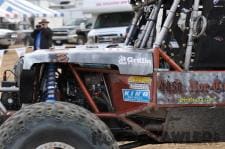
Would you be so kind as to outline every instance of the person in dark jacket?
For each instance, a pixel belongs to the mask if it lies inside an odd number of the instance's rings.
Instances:
[[[43,19],[39,22],[40,28],[38,27],[33,31],[31,35],[34,40],[34,50],[41,49],[49,49],[52,45],[52,34],[53,34],[51,29],[48,27],[48,23],[50,23],[45,19]]]

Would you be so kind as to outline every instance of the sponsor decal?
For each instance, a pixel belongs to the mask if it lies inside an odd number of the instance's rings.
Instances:
[[[151,83],[152,79],[149,77],[133,76],[132,76],[128,78],[128,83],[143,83],[147,84]]]
[[[164,138],[168,141],[186,142],[198,141],[202,140],[206,141],[206,140],[210,141],[214,140],[216,141],[220,140],[222,136],[218,132],[214,131],[213,132],[209,131],[174,131],[170,132],[166,132],[163,134],[163,138]]]
[[[183,91],[183,85],[180,80],[176,79],[173,81],[172,81],[161,79],[160,81],[159,79],[158,86],[160,90],[161,91],[165,93],[172,94],[177,94],[175,93],[181,94]]]
[[[181,97],[183,98],[178,98],[178,102],[179,104],[194,103],[211,103],[215,102],[215,99],[211,98],[199,98],[185,97]]]
[[[129,86],[131,89],[140,89],[149,90],[149,84],[142,84],[134,83],[130,83]]]
[[[225,73],[223,72],[202,72],[180,73],[173,73],[169,72],[171,73],[163,73],[158,76],[157,87],[158,88],[157,93],[157,100],[158,104],[218,104],[225,103]]]
[[[150,92],[149,90],[145,90],[131,89],[122,89],[123,96],[123,100],[127,102],[136,102],[145,103],[149,103],[150,99]]]
[[[152,81],[150,77],[144,77],[136,76],[132,76],[128,78],[128,83],[130,88],[133,89],[138,89],[149,90],[150,85],[151,81]]]
[[[185,86],[188,91],[191,92],[207,92],[214,91],[219,93],[220,92],[224,92],[225,90],[225,83],[218,79],[213,80],[213,82],[211,83],[206,83],[208,82],[202,83],[199,81],[191,79],[190,81],[189,79],[189,86]],[[170,94],[174,94],[178,93],[180,94],[184,92],[184,86],[181,81],[182,80],[176,79],[174,81],[170,81],[162,79],[162,80],[159,81],[159,89],[164,92],[166,92]],[[186,83],[185,85],[187,85]]]
[[[152,64],[152,60],[150,60],[146,58],[138,58],[130,57],[122,56],[123,55],[119,56],[118,64],[119,63],[121,65],[130,65],[135,64],[133,65],[138,64]]]

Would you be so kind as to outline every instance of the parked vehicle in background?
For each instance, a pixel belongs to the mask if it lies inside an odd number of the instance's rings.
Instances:
[[[92,44],[95,43],[120,43],[124,42],[127,28],[130,24],[132,20],[133,16],[133,14],[131,6],[129,5],[127,0],[119,0],[115,1],[111,0],[84,0],[84,12],[89,13],[91,13],[93,17],[93,24],[92,29],[88,34],[88,43]]]
[[[11,45],[15,44],[17,37],[17,33],[12,30],[6,29],[0,29],[0,48],[6,49]]]
[[[77,19],[70,22],[64,26],[63,27],[55,28],[51,29],[53,30],[53,40],[54,44],[59,45],[63,44],[64,43],[75,43],[82,44],[86,43],[87,39],[87,34],[91,25],[90,25],[91,23],[89,19],[81,18],[79,19]]]
[[[99,14],[94,24],[93,29],[89,32],[88,37],[88,42],[91,43],[120,43],[124,42],[127,28],[130,24],[133,17],[133,13],[128,11],[129,12],[125,12],[107,13]]]

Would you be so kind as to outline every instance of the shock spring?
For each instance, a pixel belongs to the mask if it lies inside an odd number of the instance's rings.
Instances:
[[[48,64],[47,69],[47,80],[46,87],[47,91],[46,102],[54,103],[56,100],[56,93],[55,95],[56,89],[56,65],[52,63],[50,64]]]

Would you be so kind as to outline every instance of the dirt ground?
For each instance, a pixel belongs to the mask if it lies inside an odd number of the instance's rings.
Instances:
[[[201,144],[166,144],[152,145],[148,145],[136,148],[134,149],[225,149],[225,143],[205,143]]]
[[[2,80],[3,73],[5,70],[9,70],[13,69],[14,64],[16,63],[19,58],[17,55],[15,50],[12,49],[15,48],[22,47],[22,45],[16,45],[18,46],[14,46],[10,47],[10,50],[9,48],[5,54],[4,53],[2,64],[0,67],[0,80]],[[13,77],[13,75],[9,73],[10,74],[6,76],[10,79],[14,78]],[[27,52],[30,52],[31,50],[31,48],[27,48]]]
[[[165,144],[151,145],[147,145],[140,147],[134,148],[137,149],[225,149],[225,142],[223,143],[212,143],[192,144]],[[8,69],[12,69],[14,65],[18,58],[18,57],[15,51],[9,50],[4,56],[2,66],[0,68],[0,80],[2,80],[2,74],[4,70]],[[11,75],[7,76],[12,79],[14,77]],[[30,51],[30,49],[26,50],[29,51]]]

